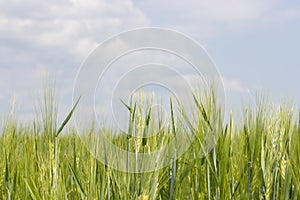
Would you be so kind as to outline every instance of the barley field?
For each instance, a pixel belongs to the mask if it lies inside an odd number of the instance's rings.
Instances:
[[[90,154],[77,134],[77,130],[71,126],[66,126],[70,121],[73,112],[67,113],[65,121],[57,123],[57,108],[53,92],[46,92],[35,120],[28,124],[20,124],[13,115],[7,116],[2,128],[0,139],[0,199],[138,199],[142,200],[155,199],[288,199],[300,199],[300,125],[299,111],[294,109],[292,105],[286,104],[276,106],[260,97],[256,108],[244,106],[244,115],[238,120],[232,114],[227,120],[223,120],[221,112],[217,107],[213,97],[207,97],[201,100],[195,97],[194,108],[197,114],[195,117],[196,125],[185,121],[179,121],[171,117],[171,123],[156,136],[144,140],[140,140],[123,134],[111,134],[111,140],[120,147],[132,152],[143,152],[148,149],[156,149],[168,142],[172,134],[186,134],[182,127],[184,123],[192,127],[195,138],[186,152],[177,159],[173,160],[168,166],[152,172],[140,173],[121,172],[104,165]],[[131,114],[128,132],[140,132],[152,123],[158,123],[155,119],[146,116],[144,121],[134,114],[134,107],[127,106]],[[219,134],[214,148],[203,156],[201,146],[202,141],[208,129]],[[144,123],[141,127],[137,121]]]

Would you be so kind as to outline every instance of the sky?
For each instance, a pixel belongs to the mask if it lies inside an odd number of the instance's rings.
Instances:
[[[59,108],[59,115],[63,117],[72,106],[72,88],[79,68],[89,53],[104,41],[114,35],[127,30],[143,27],[156,27],[172,29],[180,32],[198,41],[206,50],[216,65],[219,72],[223,79],[228,106],[237,105],[236,102],[247,101],[254,102],[256,93],[268,94],[273,102],[286,101],[294,101],[296,105],[300,103],[300,92],[298,88],[300,84],[300,61],[299,57],[300,47],[300,2],[296,0],[285,1],[281,0],[231,0],[227,1],[213,0],[196,1],[196,0],[177,1],[163,0],[115,0],[111,1],[97,0],[29,0],[25,1],[15,0],[6,1],[0,0],[0,115],[1,119],[8,115],[13,107],[20,120],[30,120],[35,114],[35,109],[39,102],[45,83],[45,77],[49,76],[55,79],[58,96]]]

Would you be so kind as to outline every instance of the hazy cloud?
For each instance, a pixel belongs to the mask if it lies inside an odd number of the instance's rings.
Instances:
[[[84,59],[98,44],[121,31],[143,26],[153,26],[170,27],[188,34],[202,38],[209,37],[213,38],[221,34],[226,39],[234,39],[225,36],[234,34],[238,31],[247,31],[249,27],[255,29],[260,26],[266,30],[272,25],[299,20],[299,4],[295,1],[263,0],[232,0],[228,1],[212,0],[195,1],[191,0],[181,1],[161,0],[112,0],[28,0],[24,1],[16,0],[5,1],[0,0],[0,104],[1,102],[0,113],[5,113],[3,109],[13,97],[28,110],[34,106],[32,100],[36,91],[41,90],[45,74],[49,73],[56,77],[57,86],[61,89],[62,105],[68,107],[71,97],[73,83],[77,70]],[[225,88],[229,91],[239,93],[244,93],[246,89],[242,82],[243,77],[236,79],[224,79]],[[289,40],[288,34],[280,36],[280,38]],[[208,47],[213,42],[218,43],[218,39],[207,43]],[[296,28],[297,22],[289,26]],[[288,52],[282,59],[290,57]],[[268,36],[273,36],[271,29]],[[116,44],[116,48],[120,48],[120,44]],[[156,62],[163,62],[159,58]],[[276,26],[278,31],[281,27]],[[239,42],[244,49],[243,43]],[[221,49],[221,45],[216,47]],[[222,52],[222,56],[227,54]]]
[[[57,84],[59,88],[71,88],[76,72],[83,60],[95,46],[110,36],[126,29],[149,25],[148,21],[141,11],[133,5],[131,1],[127,0],[106,1],[90,0],[70,0],[56,1],[39,0],[17,1],[19,0],[6,1],[0,0],[0,57],[0,81],[1,99],[7,99],[3,104],[7,104],[14,95],[20,104],[33,107],[32,98],[34,98],[34,91],[42,87],[45,76],[45,70],[57,78]],[[2,105],[1,113],[5,112]],[[68,94],[69,98],[72,90],[71,89]]]
[[[239,79],[232,79],[224,78],[223,76],[223,81],[224,87],[226,92],[243,93],[247,92],[248,90],[248,89],[244,87]]]

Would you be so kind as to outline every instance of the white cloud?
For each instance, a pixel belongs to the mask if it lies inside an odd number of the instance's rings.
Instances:
[[[198,17],[198,19],[203,17],[207,20],[232,21],[239,20],[251,20],[256,19],[262,16],[266,10],[269,1],[253,0],[233,0],[227,1],[215,0],[211,0],[197,1],[190,0],[186,1],[180,1],[177,8],[179,12],[182,11],[181,14],[190,18]],[[189,11],[190,12],[184,12]]]
[[[198,37],[202,38],[207,37],[214,37],[228,32],[233,33],[248,30],[254,27],[264,26],[272,24],[278,24],[279,21],[284,21],[299,18],[299,7],[294,7],[287,2],[276,0],[230,0],[226,1],[222,0],[203,0],[199,1],[193,0],[178,1],[166,0],[162,1],[158,0],[145,0],[141,1],[135,0],[135,4],[149,17],[154,25],[161,26],[166,26],[190,34],[194,37]]]
[[[231,0],[227,1],[213,0],[194,1],[148,0],[139,1],[123,0],[43,0],[29,0],[25,1],[13,0],[8,1],[0,0],[0,99],[10,99],[14,95],[24,104],[32,105],[32,99],[28,98],[29,91],[37,90],[42,87],[43,80],[47,71],[57,75],[58,87],[62,87],[63,95],[69,96],[77,69],[82,61],[95,46],[109,37],[125,30],[142,26],[159,25],[170,27],[202,37],[204,32],[207,35],[221,34],[225,30],[232,27],[243,29],[249,22],[254,24],[263,19],[276,21],[277,18],[292,19],[299,17],[298,8],[285,8],[281,10],[278,5],[279,0]],[[224,83],[227,90],[235,92],[242,93],[246,90],[241,81],[234,79],[225,80]]]
[[[248,89],[243,86],[240,80],[236,79],[232,79],[224,78],[223,76],[223,81],[224,87],[226,92],[243,93],[248,92]]]
[[[206,0],[198,1],[192,0],[180,1],[164,0],[166,1],[152,0],[147,0],[143,1],[136,1],[135,3],[145,10],[148,14],[156,10],[159,16],[161,12],[162,20],[170,15],[176,16],[176,19],[186,20],[205,21],[211,21],[215,20],[220,21],[229,21],[250,20],[254,20],[259,18],[266,14],[266,13],[271,6],[276,3],[276,1],[266,0],[231,0],[227,1],[219,0]]]
[[[28,110],[34,106],[33,98],[36,98],[36,92],[43,88],[46,71],[55,76],[59,88],[63,91],[67,88],[71,88],[78,68],[84,59],[94,48],[98,44],[112,35],[131,28],[149,25],[149,21],[138,8],[135,7],[130,0],[118,0],[112,1],[100,0],[64,0],[60,1],[56,0],[34,0],[22,1],[16,0],[6,1],[0,0],[0,82],[1,98],[9,102],[13,95],[19,103],[25,106],[24,110]],[[72,93],[71,89],[68,94]]]
[[[56,2],[54,1],[36,1],[32,0],[21,3],[16,3],[19,1],[0,2],[0,10],[2,14],[0,24],[0,30],[2,34],[1,39],[8,41],[11,40],[22,42],[32,46],[35,45],[39,48],[58,48],[68,52],[75,56],[79,56],[83,57],[100,42],[111,34],[114,34],[122,30],[144,25],[148,25],[148,21],[141,11],[133,6],[130,1],[115,1],[115,2],[91,0],[86,1],[80,0]]]

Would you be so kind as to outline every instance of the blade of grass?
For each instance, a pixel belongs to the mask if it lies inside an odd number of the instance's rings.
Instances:
[[[69,121],[73,114],[80,100],[81,96],[77,99],[77,100],[73,107],[65,119],[61,125],[58,129],[56,135],[57,138],[58,136],[62,131],[66,125]]]
[[[71,171],[76,183],[79,188],[81,193],[81,197],[83,198],[87,195],[84,194],[86,194],[81,183],[80,182],[80,181],[76,173],[72,167],[68,160],[67,159],[68,166]]]

